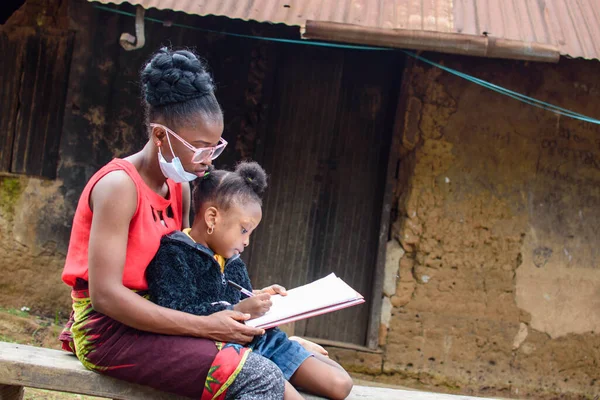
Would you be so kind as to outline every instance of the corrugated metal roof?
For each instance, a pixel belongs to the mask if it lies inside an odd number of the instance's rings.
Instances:
[[[146,8],[168,9],[198,15],[214,15],[246,20],[276,23],[304,27],[307,20],[334,22],[386,29],[405,29],[481,35],[485,32],[492,37],[554,45],[560,49],[560,53],[567,56],[600,59],[600,36],[600,1],[596,0],[336,0],[130,0],[126,2]],[[104,3],[122,4],[124,0],[88,0]]]
[[[454,32],[473,34],[477,35],[487,31],[490,36],[529,42],[535,42],[556,45],[559,49],[561,54],[573,57],[582,57],[588,59],[600,59],[600,42],[596,39],[600,38],[600,1],[596,0],[456,0],[454,4]]]

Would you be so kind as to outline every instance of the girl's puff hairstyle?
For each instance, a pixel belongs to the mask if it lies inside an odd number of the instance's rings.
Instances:
[[[193,202],[196,215],[207,204],[214,205],[226,211],[232,204],[243,205],[252,200],[262,206],[262,196],[267,186],[267,175],[263,168],[256,162],[241,162],[236,166],[235,171],[217,170],[211,166],[205,175],[196,182],[193,191]]]

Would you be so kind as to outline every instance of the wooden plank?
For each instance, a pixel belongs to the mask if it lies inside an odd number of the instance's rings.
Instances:
[[[0,62],[0,79],[2,90],[2,96],[0,96],[0,132],[3,132],[0,136],[0,171],[9,172],[11,164],[16,119],[19,107],[19,97],[24,44],[29,36],[33,35],[33,30],[29,29],[5,29],[0,29],[0,52],[3,56],[2,62]]]
[[[369,317],[367,339],[367,347],[373,349],[378,348],[381,311],[383,292],[383,288],[386,254],[386,244],[388,240],[389,223],[395,186],[395,166],[399,156],[395,150],[399,142],[394,139],[392,142],[386,176],[386,185],[384,195],[379,228],[377,252],[373,282],[373,287],[372,291],[373,295]]]
[[[387,157],[388,161],[386,169],[385,185],[378,238],[377,252],[373,282],[373,298],[369,318],[367,337],[367,347],[374,349],[378,348],[382,300],[383,300],[383,289],[386,255],[386,248],[389,234],[391,210],[392,210],[397,180],[396,172],[396,168],[400,160],[399,150],[402,131],[405,106],[402,99],[407,98],[405,85],[403,85],[399,95],[396,99],[396,103],[390,149]],[[403,75],[400,69],[396,73],[399,75]],[[396,87],[399,85],[392,85]]]
[[[24,390],[23,386],[4,385],[0,384],[0,400],[23,400]]]
[[[50,178],[55,178],[58,158],[58,151],[61,134],[72,48],[72,33],[53,33],[41,31],[37,34],[28,37],[25,44],[23,64],[20,86],[19,99],[20,106],[15,125],[15,134],[12,157],[11,172]]]
[[[270,175],[270,185],[264,201],[264,220],[258,228],[252,243],[250,273],[258,287],[275,282],[291,287],[307,283],[308,279],[311,214],[311,203],[321,184],[313,179],[317,164],[317,155],[320,137],[333,128],[333,122],[314,116],[331,107],[337,100],[339,79],[331,68],[321,72],[326,64],[323,59],[307,65],[302,59],[313,53],[314,49],[303,49],[300,53],[281,45],[277,57],[279,62],[276,68],[272,106],[269,113],[270,119],[265,137],[260,146],[260,159]],[[313,91],[321,94],[312,98],[305,94]]]
[[[276,68],[280,51],[282,44],[270,42],[263,43],[264,47],[263,58],[264,78],[262,82],[262,91],[260,95],[261,101],[258,110],[258,124],[256,127],[256,140],[254,146],[254,152],[253,159],[263,166],[265,165],[265,150],[268,139],[267,135],[269,126],[270,116],[275,105],[272,100],[274,95],[274,85],[277,74]],[[252,257],[254,245],[254,241],[253,240],[244,253],[243,258],[247,265],[252,265],[253,261]],[[295,325],[293,322],[288,328],[288,336],[293,335]],[[269,175],[272,173],[267,171]]]
[[[295,334],[364,345],[367,341],[373,274],[375,268],[389,146],[397,89],[389,80],[397,71],[394,56],[380,54],[364,57],[364,53],[315,48],[289,48],[281,45],[275,77],[273,103],[261,158],[265,169],[272,175],[264,203],[264,218],[251,241],[249,271],[255,285],[259,287],[276,282],[289,287],[295,287],[334,272],[366,297],[367,304],[294,324]]]
[[[277,64],[275,69],[269,120],[265,133],[257,147],[257,155],[270,175],[270,185],[264,201],[264,219],[251,241],[249,271],[256,287],[276,282],[288,287],[295,287],[311,281],[311,248],[319,204],[314,204],[325,183],[320,178],[320,160],[326,159],[332,138],[328,133],[333,131],[335,118],[329,111],[336,109],[341,73],[340,52],[325,52],[320,49],[294,48],[280,44],[277,48]],[[295,323],[295,333],[303,335],[305,321]]]
[[[394,57],[387,54],[369,55],[368,59],[361,52],[344,52],[344,67],[339,98],[336,124],[333,132],[334,138],[329,154],[325,159],[327,165],[324,191],[331,190],[330,199],[323,199],[329,210],[325,216],[326,222],[319,225],[324,236],[314,243],[321,255],[317,276],[322,276],[332,270],[367,298],[367,304],[308,320],[305,335],[363,345],[367,343],[368,324],[373,303],[381,300],[373,290],[373,284],[385,183],[385,174],[391,134],[391,117],[397,94],[397,90],[393,76],[397,62]]]
[[[159,392],[148,387],[133,384],[98,374],[84,368],[77,358],[63,351],[54,350],[10,343],[0,342],[0,384],[21,386],[82,394],[126,400],[141,400],[145,399],[166,400],[185,399],[175,395]]]

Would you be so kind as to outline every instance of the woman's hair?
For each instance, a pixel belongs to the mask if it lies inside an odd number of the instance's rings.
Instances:
[[[164,47],[155,53],[141,71],[142,94],[145,100],[146,116],[150,123],[160,119],[168,126],[174,130],[194,122],[198,115],[211,121],[222,121],[223,116],[221,108],[214,94],[215,85],[206,65],[193,52],[186,50],[172,50]]]
[[[232,204],[243,205],[250,201],[256,202],[262,206],[262,196],[267,186],[267,175],[263,168],[256,162],[241,162],[236,166],[235,171],[217,170],[211,166],[205,176],[198,179],[193,190],[193,203],[195,212],[198,213],[204,204],[209,203],[216,205],[226,211]]]

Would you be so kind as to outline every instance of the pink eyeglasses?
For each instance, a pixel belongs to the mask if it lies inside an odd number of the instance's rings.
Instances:
[[[150,127],[153,128],[158,127],[164,129],[166,132],[170,147],[171,145],[169,135],[170,133],[172,135],[185,145],[188,148],[194,152],[192,159],[192,163],[198,164],[209,159],[212,160],[216,159],[220,155],[221,155],[228,143],[224,138],[220,138],[218,145],[214,146],[201,148],[197,148],[193,146],[170,129],[163,125],[155,123],[150,123]]]

